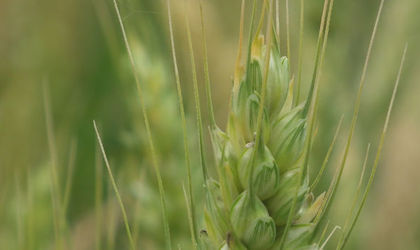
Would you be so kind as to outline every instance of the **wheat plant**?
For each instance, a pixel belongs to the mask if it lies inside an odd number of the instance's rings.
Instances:
[[[37,134],[29,129],[19,137],[8,131],[2,134],[7,147],[0,160],[0,176],[3,192],[0,193],[0,249],[200,249],[200,250],[319,250],[327,248],[343,249],[349,246],[350,238],[359,220],[376,176],[407,52],[404,48],[378,143],[367,143],[359,177],[345,215],[335,222],[330,211],[336,208],[335,198],[340,198],[339,185],[342,185],[345,168],[348,167],[360,111],[362,108],[363,90],[368,83],[369,64],[386,0],[378,0],[378,10],[373,25],[365,24],[372,30],[354,99],[344,101],[353,107],[352,114],[338,117],[331,138],[323,134],[326,122],[321,106],[337,101],[338,92],[331,102],[324,102],[323,90],[328,79],[322,79],[331,24],[334,23],[334,1],[241,0],[236,65],[233,67],[228,109],[223,115],[227,118],[224,124],[215,113],[221,113],[213,104],[212,92],[221,93],[211,76],[212,61],[208,59],[207,35],[204,15],[208,13],[201,0],[92,0],[94,14],[89,11],[84,15],[99,19],[81,28],[82,19],[80,6],[73,4],[74,12],[60,17],[67,5],[57,4],[57,11],[53,0],[39,6],[41,13],[48,12],[63,21],[45,23],[43,15],[38,24],[32,23],[33,13],[27,17],[32,26],[28,44],[50,51],[51,58],[65,58],[64,70],[44,79],[39,109],[44,111],[40,118],[49,154],[27,158],[23,149],[27,147],[36,155],[43,151],[32,145],[38,145],[39,136],[35,136],[37,144],[23,135]],[[91,91],[108,92],[103,101],[90,93],[80,100],[76,90],[74,99],[81,108],[78,111],[93,109],[82,120],[94,119],[92,128],[88,127],[95,138],[88,138],[84,132],[68,143],[75,127],[71,119],[60,120],[70,112],[54,101],[63,96],[52,86],[71,75],[69,82],[85,80],[85,75],[98,75],[89,79],[95,84]],[[45,53],[30,49],[20,51],[27,44],[20,41],[19,25],[10,25],[11,40],[5,43],[14,45],[10,53],[4,50],[12,72],[4,75],[23,82],[35,77],[44,66],[53,71],[57,69],[50,63],[57,60],[38,58]],[[321,8],[316,47],[303,40],[312,36],[305,34],[305,4]],[[2,128],[8,128],[17,125],[14,132],[36,126],[36,120],[22,127],[16,121],[27,121],[36,115],[6,121],[13,124]],[[209,46],[213,57],[225,68],[225,51]],[[33,107],[22,113],[15,106],[27,98],[14,98],[10,110],[16,110],[16,116],[27,116],[26,112],[36,114]],[[114,128],[112,140],[101,134],[109,133],[104,118],[112,121]],[[19,1],[7,1],[5,11],[27,5]],[[195,45],[198,36],[202,62],[196,63]],[[4,19],[21,22],[21,17],[13,11]],[[119,99],[115,89],[124,93],[119,107],[108,98]],[[177,47],[175,37],[186,36],[185,47]],[[320,144],[329,146],[318,165]],[[89,40],[98,35],[95,33],[83,34],[101,28],[104,37]],[[313,61],[305,63],[305,52],[314,51]],[[86,141],[96,139],[96,154],[91,146],[90,151]],[[23,168],[13,168],[21,162],[38,161]],[[108,47],[90,51],[104,40]],[[31,91],[20,91],[21,85],[10,89],[25,95]],[[79,44],[69,39],[84,34]],[[116,133],[115,124],[125,128],[122,134]],[[8,97],[2,92],[1,111]],[[8,156],[13,148],[19,148],[17,155]],[[340,76],[342,82],[350,82],[349,76]],[[226,6],[236,6],[228,1],[218,1]],[[109,112],[108,119],[96,113]],[[16,138],[26,138],[28,147]],[[93,102],[102,108],[84,105]],[[8,91],[10,83],[0,88]],[[14,171],[14,178],[9,178],[9,171]],[[178,60],[189,59],[178,66]],[[340,145],[340,134],[346,135]],[[218,25],[217,15],[211,20]],[[198,24],[190,27],[190,19]],[[68,32],[60,24],[68,24]],[[119,83],[110,89],[116,78]],[[96,60],[86,60],[95,54]],[[162,27],[168,25],[167,35]],[[74,106],[63,99],[66,106]],[[338,149],[342,155],[332,154]],[[54,36],[44,37],[49,31]],[[59,53],[67,48],[70,53]],[[387,67],[390,75],[396,73]],[[118,146],[119,152],[111,152]]]
[[[209,128],[217,177],[210,176],[207,162],[194,57],[188,20],[186,20],[187,33],[189,43],[196,105],[200,163],[202,169],[205,193],[204,228],[196,238],[196,218],[189,212],[193,246],[200,249],[323,249],[333,233],[338,229],[342,232],[336,249],[343,249],[362,209],[375,174],[396,92],[406,51],[403,57],[381,137],[378,150],[367,186],[362,196],[361,190],[369,149],[369,145],[366,155],[360,180],[352,206],[343,229],[336,225],[327,238],[328,222],[319,237],[318,232],[330,208],[345,166],[359,112],[361,96],[372,48],[384,2],[381,1],[361,76],[358,94],[354,103],[354,112],[343,156],[328,190],[320,194],[314,194],[314,189],[323,173],[342,123],[341,119],[328,153],[316,177],[312,181],[309,175],[309,161],[315,133],[316,114],[320,84],[320,78],[327,42],[334,1],[325,0],[322,14],[313,72],[307,98],[301,102],[299,96],[301,85],[301,50],[299,54],[298,68],[294,73],[289,65],[290,51],[289,24],[287,15],[287,52],[283,54],[280,48],[280,37],[278,19],[278,13],[274,14],[274,2],[266,0],[262,5],[259,20],[254,27],[257,2],[253,2],[246,60],[242,62],[242,43],[245,2],[242,0],[239,50],[234,74],[227,128],[224,132],[216,124],[213,113],[203,17],[201,11],[203,38],[205,82],[210,121]],[[302,49],[303,10],[304,0],[301,2],[300,49]],[[173,43],[173,34],[171,33],[173,55],[178,84],[179,80]],[[187,196],[188,211],[194,208],[192,198]],[[299,80],[295,91],[294,77],[296,73]],[[180,94],[180,107],[182,107],[182,95]]]

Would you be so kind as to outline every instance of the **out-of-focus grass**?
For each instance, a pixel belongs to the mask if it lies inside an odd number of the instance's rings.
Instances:
[[[144,128],[134,84],[111,2],[103,0],[58,2],[49,0],[36,1],[3,0],[0,4],[0,176],[0,245],[12,249],[42,249],[53,246],[53,230],[49,185],[49,157],[42,99],[42,82],[47,81],[49,86],[53,121],[63,190],[71,140],[77,141],[77,154],[67,217],[69,227],[68,238],[73,249],[92,249],[94,245],[95,209],[95,142],[92,120],[97,120],[100,125],[105,145],[133,225],[138,235],[138,243],[147,249],[162,248],[163,233],[161,225],[158,195],[150,162]],[[337,204],[333,215],[338,218],[344,218],[360,170],[363,152],[368,142],[372,142],[374,150],[384,118],[399,60],[405,42],[409,42],[409,52],[379,171],[367,204],[351,241],[350,249],[416,249],[419,244],[420,217],[417,212],[420,208],[420,189],[416,181],[420,176],[418,167],[420,133],[418,126],[420,119],[418,94],[420,75],[416,70],[420,62],[416,56],[420,42],[420,18],[417,14],[420,4],[417,0],[387,1],[374,48],[351,157],[346,169]],[[189,235],[181,183],[185,181],[181,131],[169,51],[166,10],[163,1],[143,0],[121,0],[120,6],[136,58],[138,74],[147,89],[147,105],[152,121],[152,128],[162,164],[164,183],[167,190],[171,224],[176,244],[189,244]],[[330,138],[341,114],[345,114],[344,124],[348,124],[364,56],[379,1],[354,0],[350,1],[336,1],[323,73],[320,108],[320,130],[317,138]],[[224,125],[235,58],[239,23],[240,1],[218,0],[204,3],[204,12],[208,35],[209,59],[217,120]],[[185,11],[183,1],[174,1],[175,38],[185,96],[187,115],[193,113],[189,61],[183,23]],[[103,231],[103,246],[115,245],[116,249],[127,246],[119,212],[105,174],[103,178],[103,222],[111,226]],[[303,86],[307,86],[313,61],[315,42],[322,1],[306,1],[304,60]],[[198,7],[188,0],[194,43],[199,45],[200,33]],[[318,146],[313,160],[316,165],[325,154],[329,141],[315,141]],[[298,4],[291,3],[291,30],[298,30]],[[335,166],[343,147],[338,145],[334,152],[330,169]],[[292,52],[298,52],[298,32],[292,32]],[[296,66],[298,53],[292,53],[291,63]],[[198,56],[202,54],[200,46],[195,46]],[[344,223],[339,219],[333,219],[332,223]],[[198,176],[194,184],[201,183]],[[195,142],[192,132],[191,145]]]

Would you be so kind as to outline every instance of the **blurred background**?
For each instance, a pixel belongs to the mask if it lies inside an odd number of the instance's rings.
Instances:
[[[151,161],[139,99],[115,12],[111,0],[75,0],[71,1],[33,0],[1,0],[0,5],[0,249],[56,249],[51,193],[54,177],[52,170],[57,169],[57,194],[64,204],[59,237],[65,244],[65,249],[128,249],[121,213],[99,153],[92,122],[96,119],[133,230],[135,242],[143,249],[163,249],[163,231],[157,187]],[[372,142],[371,156],[375,153],[404,46],[408,43],[408,53],[378,172],[365,207],[347,249],[420,249],[420,165],[420,85],[419,56],[420,50],[420,2],[416,0],[387,0],[385,4],[372,54],[362,99],[360,115],[348,162],[330,217],[332,225],[343,225],[356,188],[366,147]],[[168,211],[174,246],[189,249],[190,245],[186,207],[182,191],[185,175],[182,132],[170,49],[167,10],[164,0],[118,0],[136,63],[136,69],[145,93],[145,99],[167,194]],[[329,165],[329,172],[321,182],[319,193],[326,189],[343,152],[343,147],[350,123],[353,106],[367,48],[380,0],[336,0],[321,81],[321,95],[319,111],[319,128],[311,167],[320,166],[340,118],[344,113],[344,125]],[[237,50],[241,0],[204,0],[204,19],[206,26],[210,71],[217,123],[223,128],[226,122],[228,103]],[[198,205],[201,195],[201,176],[199,170],[191,76],[184,17],[190,17],[200,85],[203,94],[203,56],[198,0],[172,1],[175,41],[183,89],[193,167],[193,182]],[[303,84],[305,93],[310,81],[323,0],[305,1]],[[299,38],[299,1],[290,1],[291,56],[292,72],[296,72]],[[280,0],[282,50],[285,50],[285,0]],[[333,249],[337,233],[326,247]],[[250,12],[251,1],[246,1],[246,12]],[[370,157],[368,166],[372,165],[374,157]]]

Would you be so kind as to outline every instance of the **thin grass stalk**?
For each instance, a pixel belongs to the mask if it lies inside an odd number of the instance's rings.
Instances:
[[[189,210],[195,211],[195,209],[192,192],[192,185],[190,156],[188,144],[187,133],[187,128],[184,107],[183,97],[180,80],[178,67],[177,63],[175,47],[174,42],[173,28],[171,10],[170,4],[170,0],[167,0],[168,18],[171,46],[173,62],[176,81],[176,84],[179,104],[179,109],[181,116],[183,135],[184,148],[185,160],[187,175],[187,185],[188,201],[187,205]],[[196,223],[194,213],[191,213],[192,224],[192,243],[195,249],[197,246]],[[185,15],[185,16],[187,20],[187,15]],[[185,21],[188,23],[188,20]]]
[[[96,135],[100,148],[106,167],[108,172],[113,189],[117,198],[117,200],[121,210],[126,231],[129,241],[130,249],[135,250],[135,247],[128,219],[126,212],[126,210],[121,197],[116,183],[109,163],[106,154],[100,135],[95,121],[93,121],[94,128]]]
[[[114,6],[120,26],[125,46],[129,57],[130,63],[135,81],[143,115],[144,120],[149,144],[152,158],[152,161],[156,176],[158,184],[162,213],[164,230],[165,240],[166,249],[171,250],[171,238],[170,233],[169,222],[166,205],[165,194],[163,183],[161,175],[157,156],[155,148],[151,131],[150,124],[144,100],[143,93],[138,76],[137,76],[135,68],[135,63],[129,43],[127,37],[122,19],[117,2],[116,0],[113,0]]]

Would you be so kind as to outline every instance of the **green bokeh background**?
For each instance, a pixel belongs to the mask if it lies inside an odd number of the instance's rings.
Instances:
[[[54,241],[50,194],[50,159],[45,121],[43,86],[47,88],[53,122],[58,163],[63,190],[72,142],[77,146],[67,219],[68,249],[95,249],[95,162],[97,150],[92,121],[98,122],[108,155],[141,249],[162,249],[163,239],[158,194],[135,84],[111,0],[76,0],[72,1],[32,0],[2,0],[0,4],[0,249],[53,249]],[[419,56],[420,32],[420,2],[416,0],[386,0],[367,76],[359,119],[349,159],[331,215],[331,225],[342,225],[354,192],[367,143],[372,143],[372,152],[375,152],[404,46],[408,42],[407,58],[377,177],[348,249],[418,249],[420,245],[420,189],[419,180],[420,145]],[[136,69],[145,91],[145,98],[160,161],[167,195],[170,223],[175,245],[190,249],[186,209],[182,192],[185,175],[182,134],[169,42],[166,4],[160,0],[120,0],[119,5],[136,62]],[[342,153],[370,35],[380,0],[336,0],[325,63],[322,72],[319,128],[311,167],[316,168],[323,159],[340,117],[344,113],[344,127],[319,192],[326,188]],[[215,112],[218,123],[223,127],[226,121],[228,102],[237,49],[240,8],[240,0],[204,0],[204,11]],[[201,197],[201,177],[197,161],[196,136],[191,76],[184,20],[184,14],[190,17],[201,90],[203,94],[203,70],[198,0],[182,1],[172,0],[175,39],[188,122],[189,142],[192,153],[194,186],[197,200]],[[128,249],[120,212],[104,169],[100,179],[102,184],[102,248]],[[303,81],[305,92],[310,80],[323,0],[305,0],[305,15]],[[299,1],[290,1],[292,70],[296,71],[298,45]],[[282,47],[285,52],[285,22],[284,1],[280,0],[282,27]],[[327,246],[333,248],[337,234]],[[246,1],[248,13],[251,1]]]

